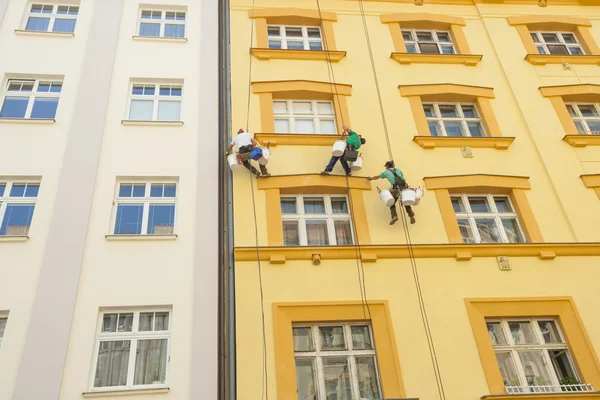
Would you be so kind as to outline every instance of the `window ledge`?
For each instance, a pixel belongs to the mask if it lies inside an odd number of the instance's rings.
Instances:
[[[415,136],[412,140],[425,149],[433,149],[437,147],[442,147],[455,148],[461,147],[484,148],[494,148],[498,150],[507,150],[515,139],[514,137],[462,137],[430,136]]]
[[[343,51],[307,50],[280,49],[260,48],[252,48],[251,53],[252,55],[261,60],[278,59],[301,60],[316,60],[338,62],[345,57],[347,53]]]
[[[135,126],[160,126],[177,127],[185,125],[183,121],[160,121],[140,120],[121,120],[122,125]]]
[[[588,135],[577,134],[573,135],[564,135],[563,141],[574,147],[598,146],[600,146],[600,135]]]
[[[549,55],[531,54],[527,54],[525,58],[526,61],[534,65],[559,64],[567,63],[572,64],[577,64],[600,65],[600,55]]]
[[[170,388],[167,387],[163,388],[158,388],[136,389],[111,390],[99,391],[83,392],[83,398],[99,398],[108,397],[127,396],[144,395],[161,394],[165,394],[169,393]]]
[[[532,394],[509,394],[489,395],[485,395],[480,398],[482,400],[491,400],[495,399],[500,400],[542,400],[546,399],[577,400],[600,399],[600,392],[596,391],[597,392],[587,392],[571,393],[565,392],[549,394],[544,393]]]
[[[162,241],[175,240],[178,238],[178,234],[163,235],[141,234],[109,234],[105,236],[106,240],[111,241]]]
[[[15,29],[14,31],[16,35],[33,36],[42,36],[62,38],[71,38],[76,37],[74,33],[55,32],[37,31],[25,30],[19,29]]]
[[[275,147],[279,145],[294,145],[317,146],[331,146],[335,141],[339,140],[340,136],[336,134],[289,134],[267,133],[255,133],[255,139],[264,146],[270,143],[270,147]]]
[[[4,118],[0,117],[0,123],[7,123],[30,124],[52,124],[56,123],[56,120],[52,118]]]
[[[133,40],[140,41],[164,42],[185,43],[189,40],[186,38],[179,38],[161,37],[139,36],[132,36]]]
[[[421,63],[444,64],[463,64],[469,66],[476,66],[482,59],[483,55],[459,54],[431,54],[409,53],[401,53],[393,52],[391,54],[391,58],[401,64]]]
[[[7,242],[25,242],[29,240],[29,236],[0,236],[0,243]]]

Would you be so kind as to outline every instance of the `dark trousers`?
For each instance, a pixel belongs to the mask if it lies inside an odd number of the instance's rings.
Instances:
[[[347,161],[343,158],[343,154],[341,157],[332,156],[328,164],[325,169],[325,172],[331,172],[333,169],[338,160],[340,160],[340,162],[343,168],[346,173],[347,174],[351,173],[351,169]],[[349,150],[354,150],[354,146],[348,145],[347,148]]]
[[[390,191],[394,198],[394,204],[390,208],[391,215],[392,219],[398,217],[396,206],[396,204],[401,194],[401,191],[408,188],[407,182],[403,182],[400,186],[394,185]],[[407,213],[409,217],[413,217],[415,215],[413,211],[411,206],[404,206]]]
[[[251,159],[249,158],[249,154],[252,149],[252,145],[242,146],[238,151],[239,154],[243,161],[242,162],[245,168],[251,171],[253,174],[258,175],[259,173],[257,169],[251,164]],[[267,175],[268,173],[266,166],[259,163],[260,171],[261,175]]]

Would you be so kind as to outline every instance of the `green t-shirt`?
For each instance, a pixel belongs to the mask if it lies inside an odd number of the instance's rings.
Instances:
[[[383,179],[387,179],[390,183],[391,185],[395,185],[396,181],[395,179],[396,175],[392,172],[392,169],[387,169],[378,176]],[[396,174],[403,179],[405,179],[403,174],[401,170],[397,168],[396,169]]]
[[[346,138],[346,143],[353,146],[357,150],[361,147],[361,143],[359,135],[357,133],[353,131],[349,131],[349,135],[347,139]]]

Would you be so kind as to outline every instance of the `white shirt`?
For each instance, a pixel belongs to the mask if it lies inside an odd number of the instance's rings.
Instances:
[[[246,132],[242,132],[242,133],[237,134],[232,140],[231,144],[236,146],[236,150],[238,150],[239,152],[240,147],[251,145],[252,145],[252,137],[250,133]]]

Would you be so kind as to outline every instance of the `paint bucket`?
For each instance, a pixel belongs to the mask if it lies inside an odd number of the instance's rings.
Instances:
[[[227,160],[231,170],[234,171],[239,168],[240,164],[238,163],[238,159],[237,154],[233,153],[227,156]]]
[[[338,140],[333,144],[332,155],[336,157],[340,157],[343,155],[346,148],[346,142],[342,140]]]
[[[411,189],[406,189],[401,191],[402,204],[405,206],[409,206],[416,205],[416,194],[415,190]]]
[[[419,188],[417,188],[416,190],[415,188],[416,195],[415,204],[413,205],[417,205],[421,202],[420,201],[424,195],[424,193],[423,189]]]
[[[385,189],[380,191],[379,196],[382,201],[386,206],[387,207],[391,207],[394,203],[394,198],[390,191],[387,189]]]
[[[363,160],[362,157],[358,157],[356,161],[350,163],[351,170],[356,171],[360,170],[362,167]]]
[[[263,155],[262,149],[261,149],[257,147],[250,152],[250,157],[253,160],[257,161],[261,159]]]
[[[267,148],[263,148],[262,151],[262,158],[258,160],[259,164],[264,165],[265,165],[268,163],[270,156],[270,150]]]

